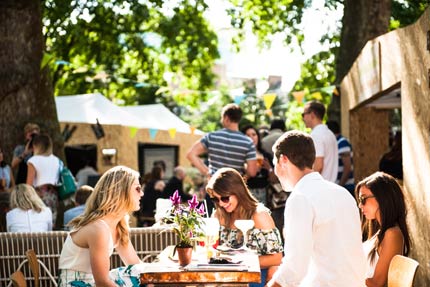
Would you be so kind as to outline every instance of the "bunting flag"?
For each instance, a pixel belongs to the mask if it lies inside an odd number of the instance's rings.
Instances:
[[[318,100],[322,100],[322,97],[321,92],[318,91],[311,94],[312,99],[313,98]]]
[[[332,85],[333,86],[324,87],[320,89],[322,91],[328,94],[330,94],[334,93],[334,91],[336,88],[336,86]]]
[[[196,128],[197,127],[191,126],[190,127],[190,131],[191,135],[194,135]]]
[[[305,92],[303,91],[294,91],[296,92],[292,92],[292,94],[295,99],[298,103],[302,103],[305,95]]]
[[[249,114],[244,117],[249,120],[251,122],[255,122],[255,114]]]
[[[130,133],[130,137],[133,138],[136,136],[138,129],[137,127],[129,127]]]
[[[158,95],[171,90],[170,89],[169,87],[160,87],[160,89],[159,87],[155,93],[155,95]]]
[[[176,134],[176,128],[171,128],[169,129],[168,130],[169,134],[172,139],[174,139]]]
[[[236,95],[234,98],[234,103],[238,105],[243,101],[246,96],[245,94],[241,95]]]
[[[276,94],[275,93],[272,93],[268,94],[264,94],[263,97],[264,103],[267,110],[271,109],[272,106],[276,98]]]
[[[334,88],[332,93],[336,96],[339,96],[340,94],[337,88],[336,87]]]
[[[154,129],[152,128],[150,129],[149,130],[150,137],[153,141],[154,140],[156,135],[158,131],[158,129]]]
[[[269,117],[273,117],[273,113],[271,109],[267,109],[269,110],[265,110],[265,112]]]

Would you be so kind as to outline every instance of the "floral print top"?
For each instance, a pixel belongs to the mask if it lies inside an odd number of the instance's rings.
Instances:
[[[282,239],[279,230],[276,228],[266,230],[254,228],[248,231],[248,242],[247,247],[248,247],[257,251],[258,255],[262,255],[273,254],[283,252]],[[220,226],[220,244],[231,248],[236,249],[241,247],[243,243],[243,237],[242,233],[239,229],[235,228],[227,228],[224,226]]]

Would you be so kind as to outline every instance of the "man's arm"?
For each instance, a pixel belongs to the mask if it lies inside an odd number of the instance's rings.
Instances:
[[[340,154],[341,159],[343,163],[343,170],[341,178],[339,182],[339,185],[344,186],[346,183],[349,177],[349,175],[351,171],[351,157],[349,151],[348,153],[344,153]]]
[[[324,157],[316,157],[313,165],[313,170],[320,173],[321,174],[324,167]]]
[[[196,141],[187,153],[187,158],[192,164],[195,167],[199,170],[201,174],[206,175],[209,173],[209,169],[203,161],[199,156],[207,152],[205,147],[204,146],[200,141]]]

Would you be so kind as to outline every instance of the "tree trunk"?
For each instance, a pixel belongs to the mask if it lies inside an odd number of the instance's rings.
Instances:
[[[368,41],[389,31],[389,23],[391,12],[391,0],[344,0],[344,13],[342,21],[342,27],[339,53],[336,58],[336,83],[339,84],[346,75],[362,49]],[[329,120],[334,120],[340,123],[340,107],[341,95],[339,96],[333,96],[330,104],[328,108],[328,116]]]
[[[336,82],[340,83],[341,81],[348,72],[361,50],[365,45],[367,41],[385,33],[389,31],[389,23],[391,12],[391,0],[344,0],[344,13],[342,21],[342,27],[339,53],[336,64]]]
[[[26,123],[31,122],[38,123],[42,131],[50,135],[54,144],[54,153],[63,157],[63,142],[60,135],[60,130],[53,93],[52,86],[47,69],[40,70],[44,46],[44,39],[42,33],[41,8],[41,1],[27,0],[2,0],[0,4],[0,145],[3,150],[6,162],[11,163],[13,147],[24,142],[23,129]]]

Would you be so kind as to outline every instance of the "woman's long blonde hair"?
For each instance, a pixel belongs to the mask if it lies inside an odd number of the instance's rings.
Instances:
[[[251,193],[239,172],[231,168],[221,168],[213,175],[206,186],[206,190],[211,197],[213,197],[213,192],[215,192],[221,196],[227,196],[234,195],[238,198],[237,215],[239,219],[251,219],[257,209],[258,201]],[[224,208],[220,208],[216,202],[217,214],[220,219],[224,219],[225,224],[228,228],[231,224],[233,219],[232,217],[232,213],[227,213]]]
[[[104,173],[96,185],[86,203],[86,207],[84,213],[80,216],[72,220],[69,225],[77,229],[78,229],[107,215],[116,215],[121,216],[122,213],[126,213],[134,210],[135,203],[133,201],[130,193],[132,184],[134,183],[135,179],[139,179],[139,172],[124,166],[117,166],[110,169]],[[119,240],[121,245],[126,245],[129,240],[129,229],[127,220],[128,216],[127,214],[120,220],[117,226],[117,231],[119,235]]]
[[[33,187],[27,184],[19,184],[12,188],[10,196],[10,205],[11,209],[18,208],[25,210],[34,210],[39,213],[43,210],[46,206]]]

